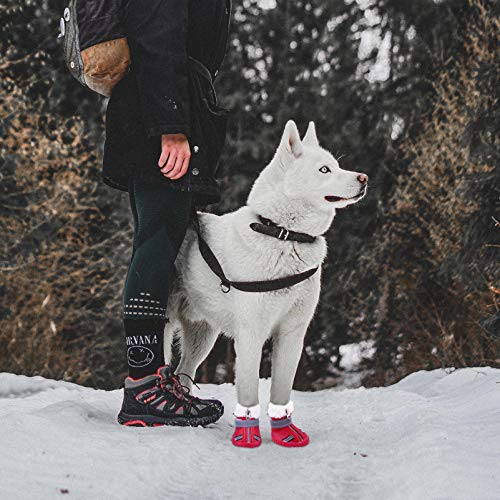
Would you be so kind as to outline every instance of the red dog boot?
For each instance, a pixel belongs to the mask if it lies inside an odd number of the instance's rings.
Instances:
[[[277,444],[286,447],[302,447],[309,444],[309,436],[303,431],[297,427],[292,422],[291,415],[293,411],[293,403],[289,402],[288,404],[283,406],[270,403],[268,412],[271,419],[271,426],[272,440]]]
[[[234,414],[235,416],[235,429],[232,438],[233,445],[246,448],[255,448],[261,445],[261,438],[259,424],[259,405],[249,408],[243,407],[238,404]]]

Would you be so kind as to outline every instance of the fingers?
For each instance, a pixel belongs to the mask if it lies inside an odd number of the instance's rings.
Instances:
[[[176,162],[176,166],[174,169],[174,171],[177,167],[177,163],[180,163],[179,169],[177,173],[172,172],[173,175],[170,178],[173,180],[179,179],[185,175],[188,169],[190,160],[190,154],[189,154],[185,156],[184,157],[182,162]]]
[[[189,144],[185,135],[181,134],[173,134],[169,135],[162,135],[162,149],[160,157],[158,161],[158,166],[165,177],[175,180],[185,175],[188,169],[191,155]]]
[[[168,146],[162,146],[162,152],[160,157],[158,161],[158,166],[161,170],[164,167],[168,159],[170,153],[170,149],[172,149]]]
[[[168,178],[172,180],[178,179],[185,175],[188,169],[191,155],[189,151],[185,154],[179,153],[174,148],[170,152],[165,165],[160,171]]]
[[[174,168],[177,158],[178,154],[177,150],[174,148],[169,148],[167,157],[166,162],[161,169],[160,169],[162,173],[168,177],[169,177],[168,173]]]
[[[180,170],[181,169],[184,158],[181,153],[179,153],[176,158],[171,169],[166,175],[168,178],[172,179],[176,178],[176,177]]]

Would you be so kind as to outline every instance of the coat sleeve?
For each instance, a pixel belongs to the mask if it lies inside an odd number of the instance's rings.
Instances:
[[[132,59],[132,66],[137,79],[142,115],[148,136],[179,133],[190,136],[190,115],[189,104],[187,38],[188,24],[188,0],[128,0],[125,21]]]

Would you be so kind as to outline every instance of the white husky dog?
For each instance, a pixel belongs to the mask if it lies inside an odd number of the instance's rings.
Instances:
[[[303,340],[319,300],[321,269],[305,281],[278,291],[255,293],[245,292],[232,288],[227,294],[221,291],[220,280],[205,262],[198,247],[196,232],[190,227],[175,263],[177,278],[169,300],[168,315],[170,320],[165,330],[165,360],[170,361],[172,337],[177,333],[181,340],[181,359],[177,372],[194,377],[197,368],[208,355],[221,332],[235,341],[237,403],[235,411],[236,427],[233,442],[236,446],[257,447],[261,440],[257,427],[260,410],[258,397],[259,371],[263,345],[268,338],[273,338],[271,395],[268,414],[272,419],[273,441],[285,446],[302,446],[308,443],[308,436],[290,422],[294,404],[290,399],[293,382],[303,347]],[[327,245],[323,235],[331,226],[337,210],[357,202],[366,195],[368,177],[363,174],[342,170],[334,157],[319,145],[314,123],[310,123],[305,138],[301,141],[295,121],[288,121],[281,142],[273,159],[261,173],[251,189],[246,206],[222,216],[206,213],[199,213],[200,225],[205,239],[221,264],[227,278],[237,281],[269,280],[300,273],[321,265],[327,254]],[[259,222],[259,215],[286,229],[315,237],[313,242],[284,241],[252,230],[249,224]],[[184,376],[182,383],[190,387],[190,381]]]

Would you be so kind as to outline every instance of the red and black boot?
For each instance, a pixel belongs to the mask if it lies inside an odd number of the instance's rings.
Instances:
[[[222,416],[224,409],[221,401],[200,399],[191,395],[187,389],[181,385],[178,376],[174,375],[167,365],[158,369],[157,373],[138,379],[126,378],[122,408],[118,416],[118,422],[123,425],[130,426],[159,426],[163,425],[190,426],[208,425],[217,421]]]
[[[261,438],[259,424],[259,417],[260,409],[258,405],[249,408],[243,407],[238,404],[234,414],[235,416],[235,429],[232,438],[233,445],[244,448],[255,448],[261,445]]]
[[[288,404],[283,406],[270,403],[268,413],[271,418],[271,432],[273,442],[281,446],[288,447],[302,447],[309,444],[309,436],[303,431],[292,423],[293,402],[289,402]]]

